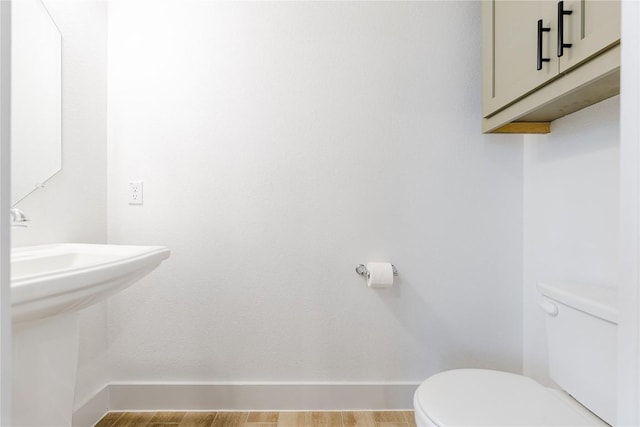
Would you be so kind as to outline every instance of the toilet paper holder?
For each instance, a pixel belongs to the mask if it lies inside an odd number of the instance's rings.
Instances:
[[[359,264],[356,268],[355,270],[357,274],[365,278],[369,278],[370,273],[364,264]],[[398,271],[396,267],[392,264],[393,276],[398,276]]]

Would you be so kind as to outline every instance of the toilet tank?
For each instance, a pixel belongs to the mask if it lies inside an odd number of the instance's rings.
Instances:
[[[575,399],[609,424],[616,425],[617,330],[617,292],[613,289],[600,286],[561,283],[545,284],[539,283],[538,289],[542,296],[540,306],[545,312],[548,349],[549,374],[554,381]]]

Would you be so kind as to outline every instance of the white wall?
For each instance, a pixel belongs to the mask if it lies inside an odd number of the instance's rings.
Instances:
[[[46,0],[45,4],[61,32],[63,41],[63,169],[46,184],[46,188],[35,192],[17,205],[31,220],[28,228],[14,229],[12,233],[12,246],[19,246],[65,242],[101,242],[105,240],[106,224],[106,1],[84,1]]]
[[[621,112],[620,153],[621,182],[620,193],[620,266],[619,301],[620,307],[618,345],[619,354],[618,363],[618,410],[617,421],[618,425],[640,425],[639,389],[640,381],[640,297],[639,281],[640,239],[640,149],[637,144],[640,139],[640,124],[637,119],[640,115],[640,32],[638,26],[640,19],[640,5],[633,1],[623,1],[622,6],[622,35],[623,41],[621,59],[621,87],[620,108]]]
[[[156,1],[152,3],[114,0],[109,6],[108,240],[112,243],[161,244],[172,248],[172,257],[148,277],[109,301],[109,360],[114,382],[155,381],[419,381],[438,371],[465,365],[520,372],[522,356],[522,136],[484,136],[480,135],[479,2],[184,2]],[[392,290],[369,290],[353,270],[356,264],[371,260],[392,260],[401,274]],[[127,181],[144,180],[144,206],[128,206],[126,197]]]
[[[11,414],[12,400],[11,395],[12,375],[11,366],[12,342],[10,271],[10,235],[9,230],[10,189],[10,164],[11,78],[11,2],[1,2],[0,7],[0,425],[9,425],[11,421]]]
[[[548,281],[567,281],[618,287],[619,211],[619,97],[615,97],[553,122],[550,135],[525,135],[524,162],[524,278],[523,282],[524,320],[524,373],[546,384],[552,384],[547,374],[546,338],[543,313],[538,307],[539,296],[536,289],[537,283]]]
[[[62,34],[63,116],[63,169],[47,183],[45,189],[34,192],[17,205],[30,217],[29,228],[12,229],[12,246],[19,246],[66,242],[104,243],[106,239],[106,82],[107,5],[105,1],[84,1],[44,0],[45,4]],[[106,384],[106,303],[81,312],[81,335],[77,392],[76,397],[80,403]]]

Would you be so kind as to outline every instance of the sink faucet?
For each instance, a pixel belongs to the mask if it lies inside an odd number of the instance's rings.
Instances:
[[[25,223],[29,221],[29,219],[23,211],[17,208],[12,208],[10,209],[11,221],[11,226],[14,227],[26,227],[29,226]]]

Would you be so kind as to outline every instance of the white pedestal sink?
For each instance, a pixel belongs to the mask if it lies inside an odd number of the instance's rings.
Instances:
[[[78,311],[103,300],[140,279],[157,267],[171,253],[167,248],[155,246],[131,246],[76,244],[57,244],[13,249],[11,264],[11,291],[13,330],[13,365],[12,426],[71,426],[78,350]]]

